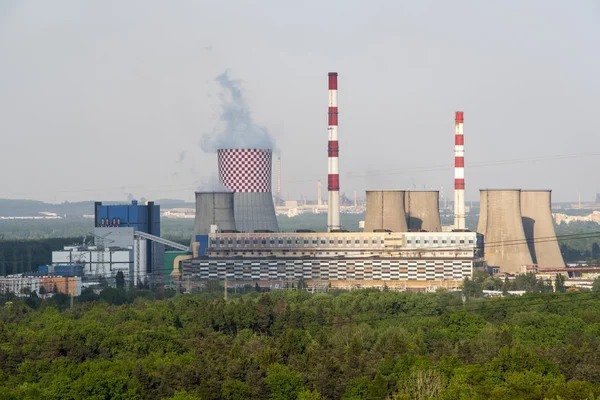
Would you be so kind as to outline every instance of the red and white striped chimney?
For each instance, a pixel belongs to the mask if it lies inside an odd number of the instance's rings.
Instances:
[[[461,230],[466,229],[465,220],[465,188],[464,165],[464,144],[463,125],[464,117],[462,111],[456,111],[455,116],[455,176],[454,199],[454,229]]]
[[[337,81],[337,72],[330,72],[328,75],[329,79],[328,83],[329,89],[328,126],[329,135],[328,148],[328,232],[341,229],[340,220],[340,206],[339,183],[339,176],[338,157],[339,153],[338,140],[338,126]]]

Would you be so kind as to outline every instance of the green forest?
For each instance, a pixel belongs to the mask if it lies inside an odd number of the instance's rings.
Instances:
[[[600,394],[600,293],[541,293],[494,299],[462,298],[460,294],[443,291],[427,294],[366,290],[312,294],[302,291],[251,292],[225,302],[218,291],[189,295],[141,290],[105,289],[99,296],[87,290],[70,309],[68,297],[59,295],[47,300],[33,296],[25,299],[5,298],[0,301],[0,399],[271,399],[276,400],[361,399],[365,400],[434,399],[597,399]]]

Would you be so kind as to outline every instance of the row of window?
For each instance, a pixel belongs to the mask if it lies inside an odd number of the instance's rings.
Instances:
[[[437,244],[440,242],[436,239],[435,239],[430,242],[433,244]],[[421,239],[417,239],[414,241],[416,245],[421,243]],[[441,244],[446,244],[449,242],[448,241],[444,239],[445,240],[441,240]],[[465,244],[466,241],[461,239],[460,241],[459,239],[459,244]],[[411,244],[413,240],[407,239],[406,242],[407,244]],[[429,244],[430,240],[423,240],[424,245],[425,244]],[[474,242],[471,238],[471,240],[468,240],[468,244],[474,244]],[[450,244],[456,244],[456,240],[450,240]]]
[[[315,239],[310,240],[306,239],[277,239],[279,240],[271,239],[235,239],[231,238],[225,239],[221,238],[218,241],[219,246],[224,246],[241,245],[268,245],[299,245],[301,244],[306,245],[310,244],[315,245],[327,245],[325,244],[334,245],[344,245],[342,244],[350,245],[354,244],[357,245],[361,244],[361,240],[357,239],[352,240],[348,239],[344,240],[340,239],[334,240],[333,239],[327,240],[323,239],[319,240]],[[384,239],[371,239],[373,240],[363,239],[362,244],[366,245],[373,244],[371,245],[384,244]],[[211,238],[211,245],[214,247],[218,242],[215,238]]]

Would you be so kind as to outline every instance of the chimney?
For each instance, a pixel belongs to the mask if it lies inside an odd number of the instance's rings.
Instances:
[[[329,133],[328,150],[328,231],[340,230],[340,206],[339,183],[339,176],[338,157],[339,153],[338,140],[338,127],[337,78],[338,74],[335,71],[328,74],[329,101],[328,114],[328,129]]]
[[[465,197],[464,193],[465,188],[464,169],[464,147],[463,124],[464,117],[462,111],[456,111],[455,116],[455,179],[454,202],[454,228],[458,230],[465,230]]]

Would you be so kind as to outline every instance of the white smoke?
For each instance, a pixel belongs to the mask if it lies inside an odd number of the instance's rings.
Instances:
[[[216,176],[213,176],[200,180],[197,187],[196,192],[200,192],[204,193],[209,192],[231,192],[230,188],[225,187]]]
[[[221,100],[221,112],[220,119],[223,125],[221,130],[203,136],[200,143],[202,150],[209,153],[215,153],[217,149],[226,148],[247,148],[268,149],[273,150],[275,146],[275,141],[266,127],[255,124],[248,106],[243,96],[240,81],[231,79],[227,70],[217,77],[216,80],[224,91],[219,96]]]

